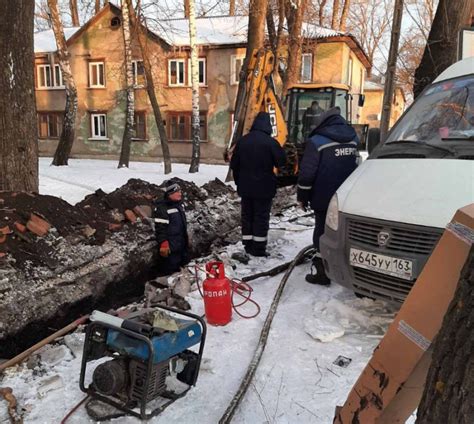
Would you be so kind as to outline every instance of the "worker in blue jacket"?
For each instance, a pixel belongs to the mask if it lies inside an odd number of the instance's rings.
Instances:
[[[269,113],[259,112],[254,121],[249,133],[238,140],[231,159],[230,165],[237,188],[238,193],[241,198],[241,213],[242,239],[246,252],[254,256],[266,256],[267,238],[272,200],[276,193],[277,181],[274,169],[284,166],[286,162],[286,156],[284,150],[277,141],[271,137],[272,129]]]
[[[306,275],[306,281],[313,284],[329,285],[330,281],[326,275],[319,251],[319,240],[324,232],[326,215],[330,200],[337,190],[346,179],[357,167],[358,152],[357,147],[359,140],[353,127],[341,116],[339,107],[335,107],[321,114],[308,138],[304,154],[301,161],[297,189],[297,200],[304,210],[309,204],[315,215],[315,226],[313,236],[313,243],[317,253],[313,258],[313,265],[310,274]]]
[[[159,271],[161,275],[167,275],[177,271],[189,262],[189,241],[187,231],[187,223],[184,208],[182,202],[182,194],[180,186],[176,183],[168,181],[165,186],[165,193],[164,198],[156,203],[153,210],[153,215],[156,239],[158,243],[160,256]]]

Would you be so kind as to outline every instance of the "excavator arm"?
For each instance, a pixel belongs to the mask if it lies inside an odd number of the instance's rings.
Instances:
[[[249,132],[255,118],[259,112],[264,111],[270,114],[272,126],[272,135],[282,146],[286,143],[287,135],[287,129],[281,105],[275,93],[272,77],[275,64],[274,54],[271,50],[263,49],[253,51],[247,70],[246,80],[244,88],[239,90],[236,103],[232,133],[227,146],[226,153],[227,159],[230,159],[235,144],[239,138]]]

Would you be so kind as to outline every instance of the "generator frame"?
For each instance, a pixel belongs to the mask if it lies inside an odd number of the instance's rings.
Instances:
[[[159,305],[154,308],[161,309],[194,319],[201,325],[202,331],[199,345],[198,358],[191,383],[183,392],[179,393],[165,392],[159,396],[170,400],[147,413],[146,409],[148,401],[147,396],[149,387],[154,363],[155,349],[150,337],[119,327],[100,321],[93,321],[87,326],[80,376],[80,389],[91,397],[97,399],[131,415],[143,420],[147,420],[159,414],[177,399],[183,397],[196,383],[200,368],[207,330],[205,321],[200,316],[187,312]],[[112,330],[120,332],[130,337],[143,342],[148,346],[149,355],[145,360],[131,356],[134,360],[144,363],[147,370],[144,385],[143,393],[138,403],[140,410],[140,414],[127,406],[125,402],[121,403],[110,397],[98,393],[93,387],[92,382],[87,388],[85,385],[85,375],[87,367],[87,363],[101,357],[112,357],[106,352],[114,352],[107,348],[105,340],[102,347],[104,351],[104,355],[100,356],[91,355],[92,351],[91,349],[92,345],[99,343],[92,340],[94,332],[99,329]]]

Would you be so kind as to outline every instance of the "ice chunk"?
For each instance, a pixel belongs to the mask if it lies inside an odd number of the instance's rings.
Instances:
[[[313,316],[305,320],[304,325],[305,330],[311,337],[324,343],[330,342],[344,335],[344,328],[342,327],[336,322],[326,318],[322,319]]]

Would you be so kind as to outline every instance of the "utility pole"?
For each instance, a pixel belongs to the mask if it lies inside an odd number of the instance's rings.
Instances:
[[[380,139],[383,143],[387,135],[389,128],[392,103],[395,89],[395,80],[396,66],[401,28],[403,9],[403,0],[395,0],[392,29],[391,34],[391,39],[387,69],[385,77],[383,104],[380,128]]]

